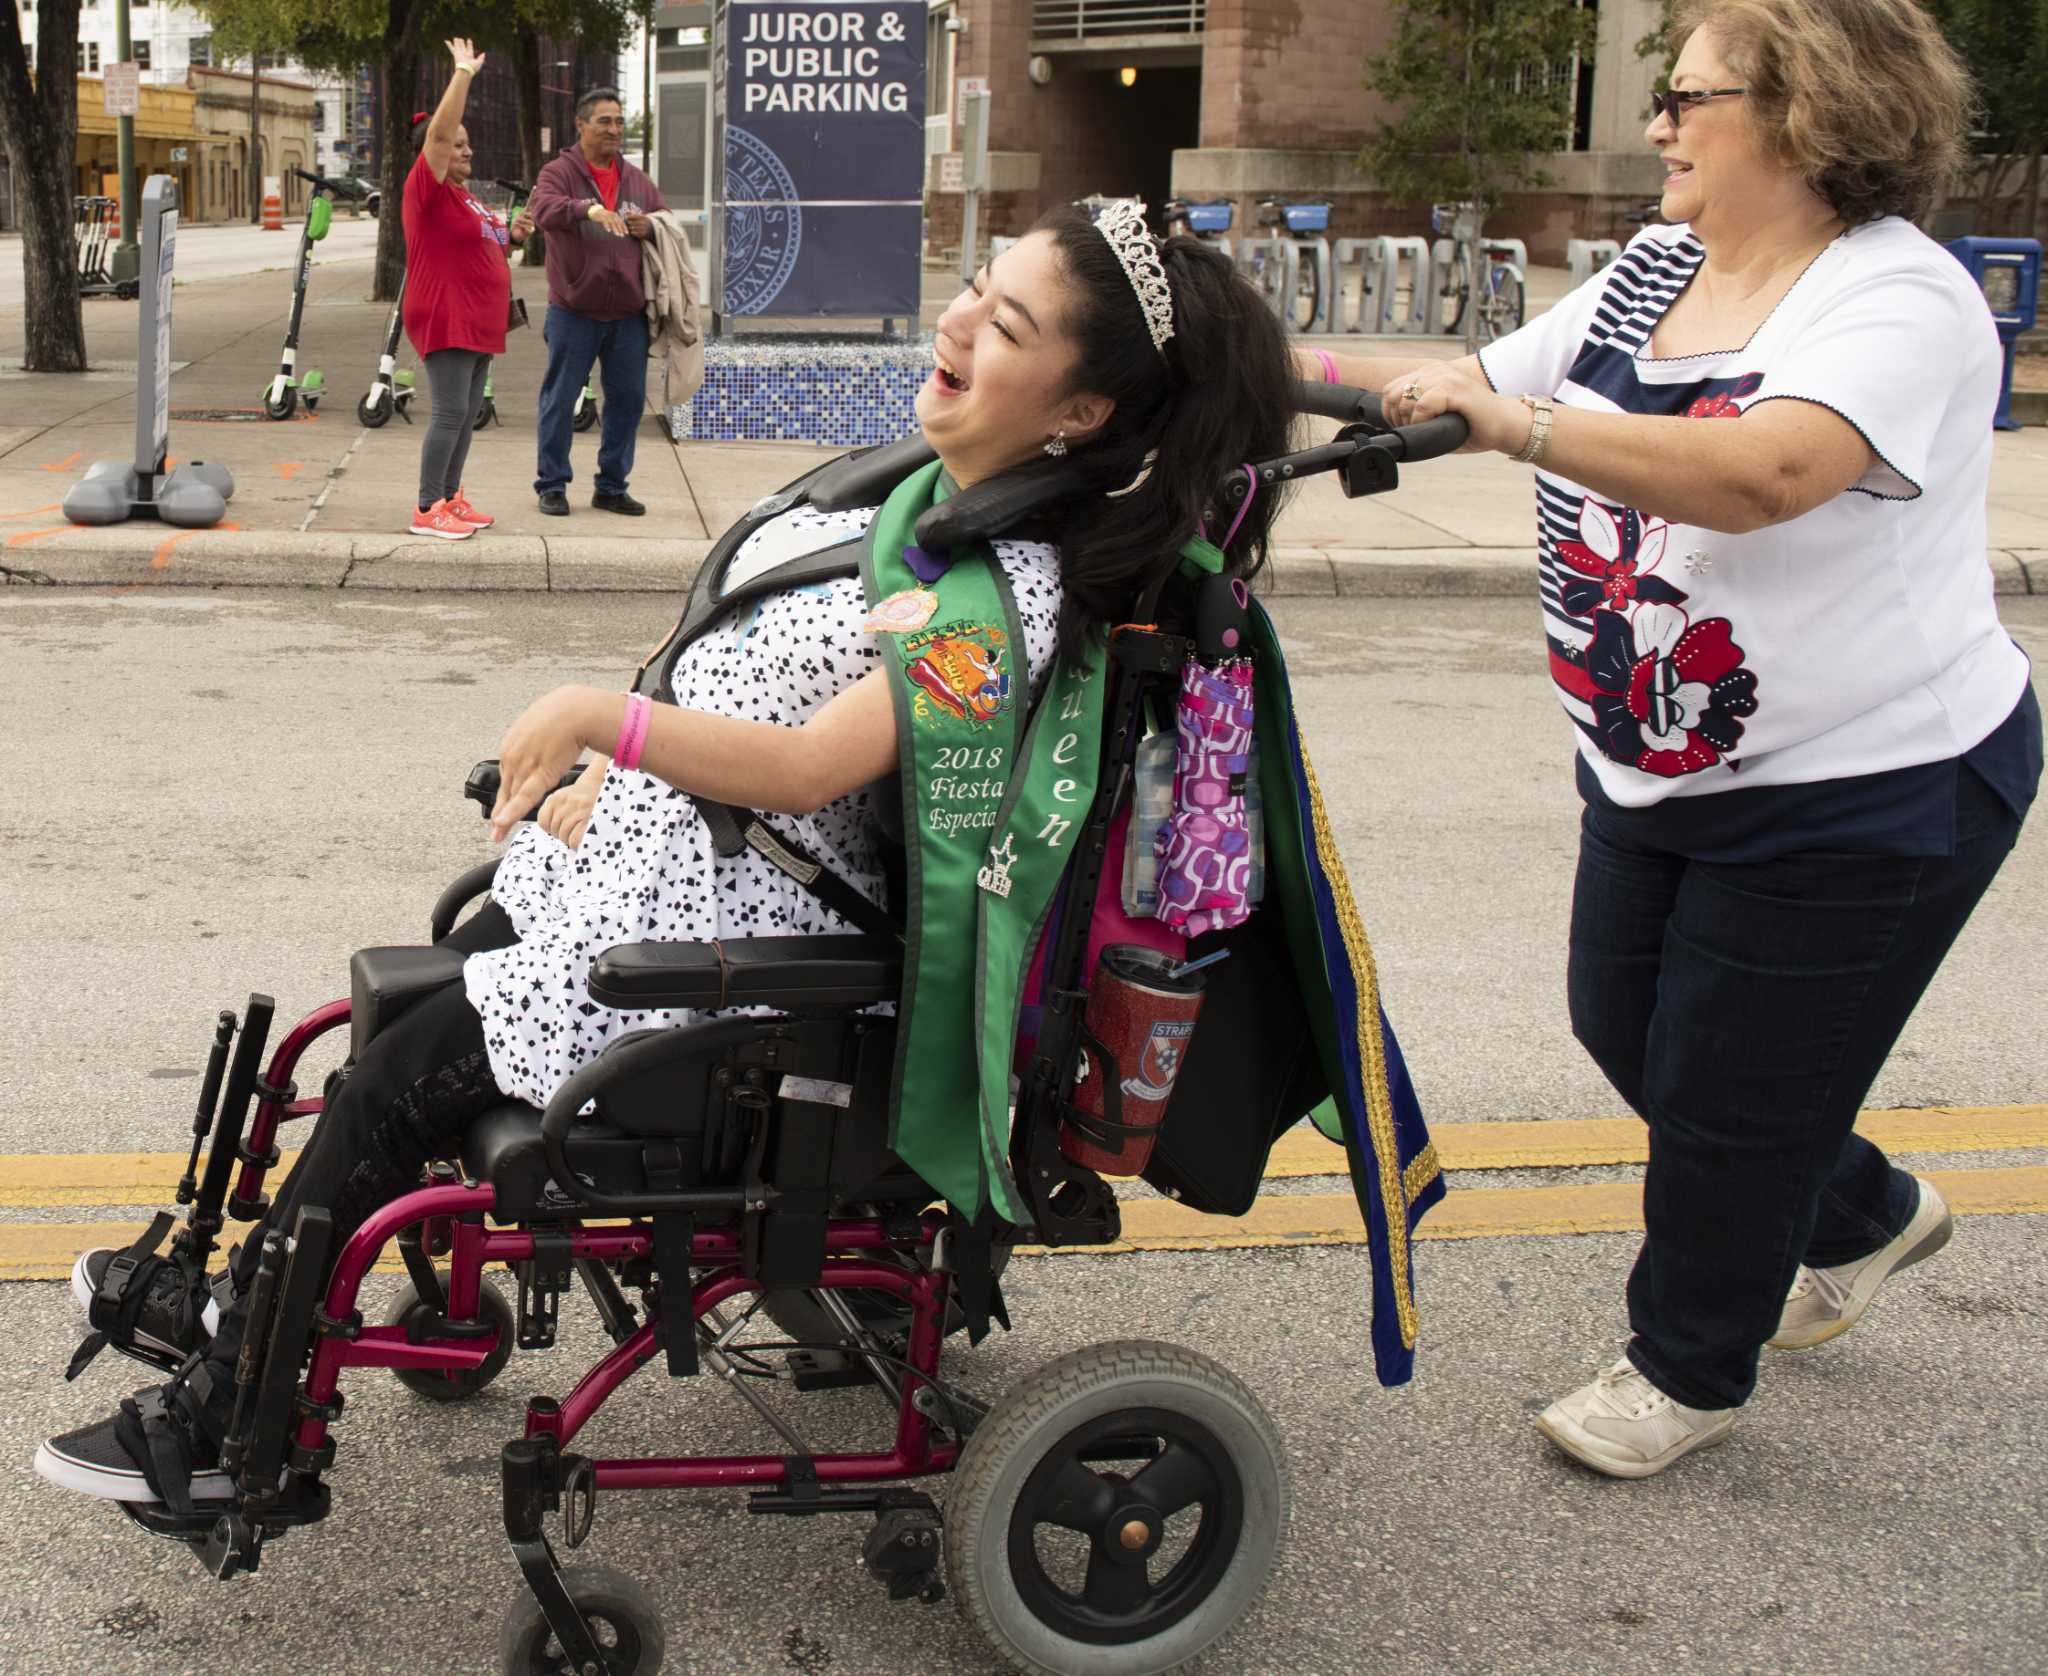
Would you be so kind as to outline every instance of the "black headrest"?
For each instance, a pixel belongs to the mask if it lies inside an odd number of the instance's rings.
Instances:
[[[1079,463],[1070,460],[1034,462],[961,491],[923,514],[914,530],[919,546],[939,553],[1001,535],[1089,489]],[[900,481],[938,456],[921,434],[897,442],[846,456],[820,469],[805,486],[809,504],[825,512],[879,504]]]

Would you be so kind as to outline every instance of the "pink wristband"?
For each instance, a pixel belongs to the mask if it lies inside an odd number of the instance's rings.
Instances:
[[[1335,384],[1340,382],[1336,365],[1333,356],[1327,351],[1318,348],[1310,351],[1321,364],[1324,376],[1322,381],[1328,384]]]
[[[627,698],[619,736],[613,754],[614,764],[622,769],[633,770],[638,768],[648,733],[651,716],[651,701],[641,694],[630,694]]]

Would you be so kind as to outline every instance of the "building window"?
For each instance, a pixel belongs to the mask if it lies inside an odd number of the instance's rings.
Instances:
[[[324,102],[316,102],[312,111],[312,130],[316,133],[324,133],[326,129],[326,106]]]
[[[151,43],[145,40],[131,41],[131,49],[134,61],[140,71],[147,71],[152,68],[151,51]]]
[[[188,50],[190,64],[195,67],[212,67],[212,47],[210,34],[192,36]]]
[[[98,74],[100,70],[100,44],[96,41],[80,41],[80,71],[86,74]]]

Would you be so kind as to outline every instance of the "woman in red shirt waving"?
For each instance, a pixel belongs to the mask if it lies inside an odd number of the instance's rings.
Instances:
[[[474,156],[462,119],[470,86],[484,59],[465,38],[446,42],[455,66],[448,87],[428,122],[420,154],[404,185],[403,220],[408,262],[403,309],[404,326],[427,371],[432,412],[422,449],[420,482],[410,533],[459,541],[494,521],[470,505],[462,491],[462,474],[491,358],[503,352],[510,305],[508,245],[522,243],[531,224],[521,215],[511,227],[468,192]]]

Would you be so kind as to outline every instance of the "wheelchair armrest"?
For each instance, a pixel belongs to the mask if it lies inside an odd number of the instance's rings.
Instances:
[[[623,1010],[683,1008],[703,1011],[736,1006],[762,1006],[793,1011],[855,1007],[896,999],[902,982],[902,949],[884,940],[855,935],[746,938],[708,942],[647,942],[615,946],[597,957],[587,988],[592,1000]]]

